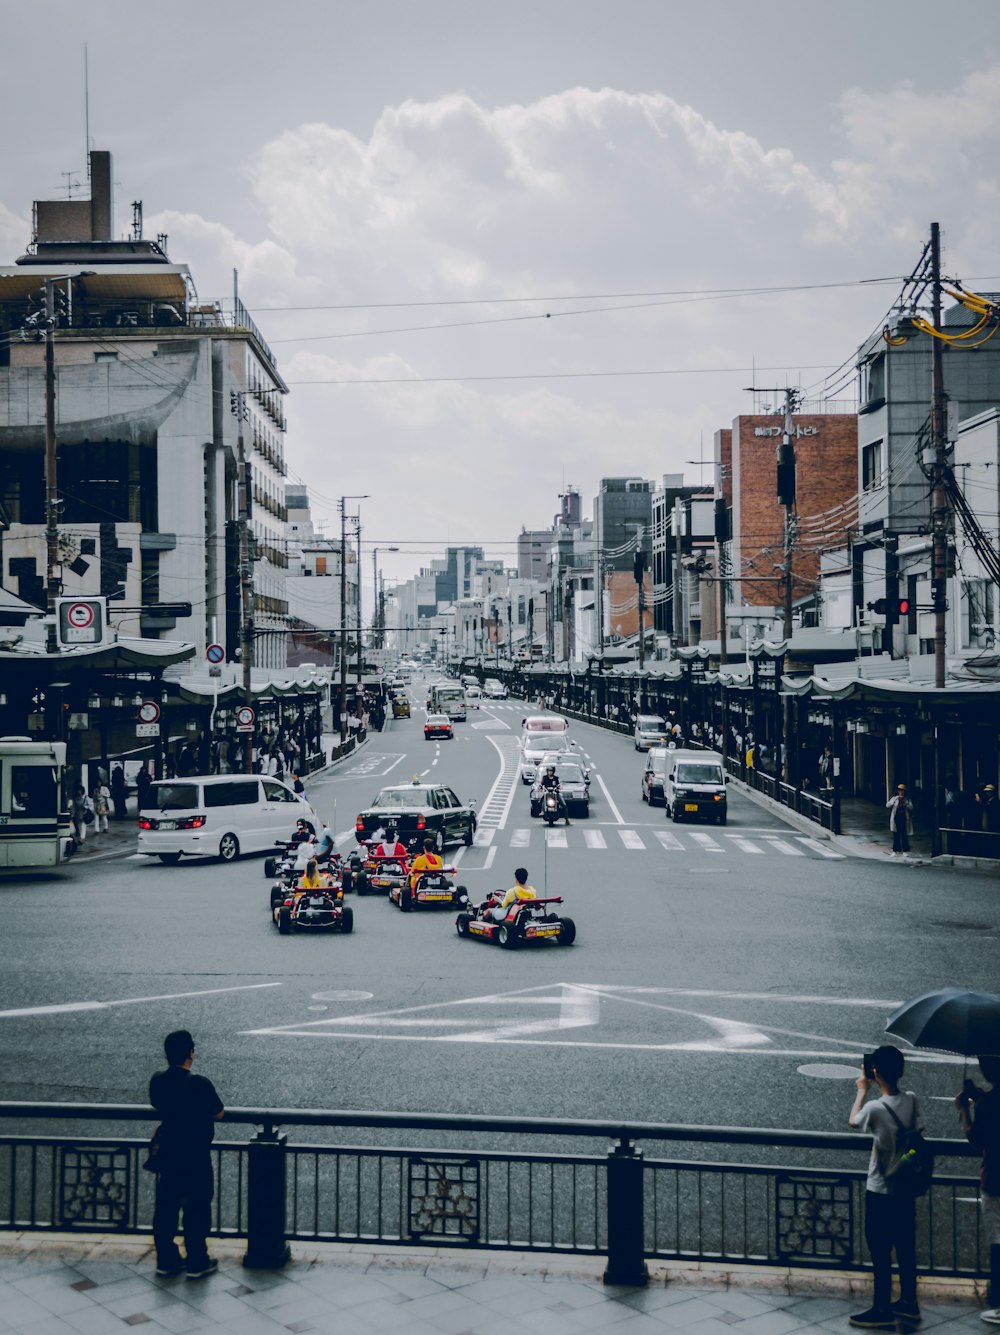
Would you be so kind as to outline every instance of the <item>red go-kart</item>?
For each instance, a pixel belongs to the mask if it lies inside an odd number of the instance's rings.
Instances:
[[[353,929],[353,909],[344,906],[342,889],[334,883],[323,888],[315,889],[296,888],[290,891],[286,899],[273,907],[272,916],[280,934],[285,935],[298,931],[351,933]]]
[[[452,879],[456,873],[456,868],[443,868],[421,873],[412,886],[409,878],[389,889],[389,900],[398,906],[402,912],[409,912],[415,907],[464,908],[469,904],[466,886],[456,885]]]
[[[572,945],[576,936],[575,922],[570,918],[550,910],[549,906],[563,904],[562,897],[537,898],[530,900],[516,900],[499,922],[494,915],[503,897],[503,892],[498,890],[473,912],[460,912],[456,919],[456,928],[459,936],[480,938],[513,949],[530,942],[547,941],[566,946]]]
[[[354,888],[359,896],[377,892],[392,894],[394,890],[408,884],[410,860],[409,856],[380,857],[372,855],[364,862],[362,870],[354,876]]]

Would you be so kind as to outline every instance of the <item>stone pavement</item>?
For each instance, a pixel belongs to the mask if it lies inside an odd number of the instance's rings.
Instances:
[[[792,1335],[797,1331],[848,1332],[847,1314],[868,1305],[870,1282],[866,1277],[788,1271],[653,1265],[648,1288],[605,1288],[600,1280],[604,1261],[595,1258],[296,1244],[293,1260],[281,1271],[248,1271],[241,1268],[242,1243],[215,1241],[211,1249],[220,1262],[219,1272],[201,1280],[156,1279],[148,1239],[59,1237],[0,1233],[0,1332],[16,1335],[106,1335],[133,1327],[146,1332],[196,1332],[200,1335],[276,1335],[280,1332],[356,1335],[401,1331],[402,1335],[581,1335],[608,1331],[620,1335]],[[922,1328],[938,1335],[983,1335],[988,1328],[978,1320],[979,1302],[971,1282],[934,1282],[921,1290]]]

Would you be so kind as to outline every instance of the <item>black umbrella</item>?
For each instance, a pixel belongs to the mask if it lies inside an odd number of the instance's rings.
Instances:
[[[937,1049],[967,1056],[1000,1055],[1000,996],[955,988],[945,988],[925,993],[906,1001],[890,1016],[886,1024],[886,1032],[901,1038],[916,1047]]]

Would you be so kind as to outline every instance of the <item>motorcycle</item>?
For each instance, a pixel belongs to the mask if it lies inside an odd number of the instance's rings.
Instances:
[[[562,803],[557,791],[551,790],[546,790],[542,802],[541,815],[546,825],[553,826],[563,819]]]

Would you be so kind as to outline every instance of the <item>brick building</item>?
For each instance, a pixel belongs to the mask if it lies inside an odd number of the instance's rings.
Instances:
[[[731,576],[741,579],[732,598],[734,602],[773,607],[781,602],[780,589],[773,577],[779,576],[783,555],[785,511],[778,501],[776,483],[776,450],[783,433],[782,417],[771,414],[738,416],[731,427],[715,433],[715,460],[723,497],[731,513]],[[858,426],[855,414],[797,414],[792,418],[795,432],[797,529],[793,565],[793,601],[800,600],[816,592],[821,551],[846,545],[845,532],[857,524],[858,468]]]

